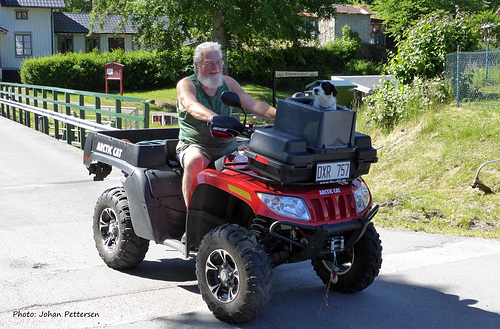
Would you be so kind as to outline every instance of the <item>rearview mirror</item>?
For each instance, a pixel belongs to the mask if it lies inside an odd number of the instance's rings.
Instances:
[[[234,92],[228,91],[224,91],[221,95],[221,99],[222,103],[228,106],[241,108],[242,107],[240,98],[238,94]]]
[[[221,95],[221,100],[223,104],[228,106],[240,108],[242,112],[244,115],[244,121],[243,126],[246,126],[247,116],[246,111],[243,109],[239,95],[237,93],[229,91],[224,91]]]

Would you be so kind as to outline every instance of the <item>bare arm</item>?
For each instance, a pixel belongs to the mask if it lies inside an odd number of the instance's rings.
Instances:
[[[276,113],[276,109],[269,105],[264,102],[257,100],[252,97],[245,92],[237,81],[230,77],[226,76],[224,78],[230,90],[238,94],[240,98],[242,105],[256,115],[263,118],[272,119],[274,118]]]
[[[196,96],[196,91],[195,87],[191,81],[187,78],[183,78],[183,79],[179,81],[176,88],[179,102],[181,108],[185,108],[195,119],[203,121],[210,121],[212,117],[218,115],[197,101]]]

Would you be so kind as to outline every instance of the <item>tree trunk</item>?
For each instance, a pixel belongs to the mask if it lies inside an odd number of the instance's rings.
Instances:
[[[227,52],[227,34],[224,25],[223,20],[224,16],[224,12],[216,8],[214,12],[213,31],[213,42],[217,42],[221,45],[222,51],[222,60],[224,60],[223,71],[223,75],[228,75]]]

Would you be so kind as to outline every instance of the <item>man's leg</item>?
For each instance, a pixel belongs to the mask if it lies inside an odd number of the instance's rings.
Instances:
[[[182,189],[183,195],[187,209],[190,194],[195,180],[198,174],[203,170],[209,166],[211,160],[206,156],[202,152],[199,148],[195,147],[188,147],[185,151],[182,161],[184,170],[182,184]]]

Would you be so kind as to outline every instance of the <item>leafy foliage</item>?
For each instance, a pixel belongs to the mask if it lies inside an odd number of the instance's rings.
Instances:
[[[402,38],[397,44],[398,52],[390,56],[390,59],[384,70],[387,74],[394,74],[398,82],[386,83],[367,99],[367,105],[370,116],[375,123],[386,128],[391,128],[404,119],[414,117],[427,109],[432,108],[432,104],[446,101],[449,97],[450,93],[439,78],[444,73],[446,58],[446,54],[455,52],[459,46],[462,51],[475,51],[479,45],[480,35],[477,23],[470,15],[457,10],[456,15],[437,13],[424,16],[413,25],[404,30]]]
[[[376,89],[374,94],[370,95],[365,99],[368,111],[368,115],[374,123],[381,127],[390,130],[398,123],[406,119],[413,118],[429,110],[438,108],[441,104],[451,102],[451,90],[443,78],[436,78],[432,80],[416,77],[411,84],[404,84],[400,83],[396,80],[386,80],[380,87]]]
[[[186,40],[194,40],[198,41],[211,40],[220,42],[224,49],[233,49],[244,46],[257,46],[264,47],[276,40],[294,42],[309,38],[314,30],[313,20],[309,17],[304,15],[298,15],[303,11],[317,13],[319,18],[330,18],[335,11],[331,5],[336,1],[330,0],[267,0],[258,1],[232,0],[161,0],[140,1],[118,0],[93,0],[93,17],[97,23],[108,15],[121,14],[124,19],[132,21],[138,28],[140,37],[136,42],[142,46],[152,49],[170,49],[179,48]]]
[[[356,58],[361,47],[361,40],[359,37],[359,33],[354,31],[346,24],[342,29],[342,38],[331,41],[324,46],[323,49],[336,53],[338,57],[342,60],[347,62],[350,58]]]
[[[188,57],[185,53],[190,48],[179,51],[149,52],[140,51],[132,52],[124,52],[120,50],[102,53],[97,52],[89,53],[69,53],[65,55],[59,54],[37,59],[31,58],[24,61],[21,68],[21,81],[26,84],[53,86],[81,90],[100,91],[104,89],[105,81],[103,65],[112,62],[124,64],[124,90],[137,90],[172,85],[178,80],[183,72],[183,68],[189,65],[188,58],[192,62],[192,54]]]
[[[92,0],[65,0],[64,3],[65,3],[65,7],[64,11],[67,12],[71,12],[80,13],[78,12],[90,13],[92,8]]]
[[[69,53],[65,55],[57,54],[50,57],[36,59],[32,58],[24,61],[21,70],[21,78],[24,83],[28,84],[52,86],[81,90],[102,91],[105,85],[103,65],[112,61],[124,64],[124,89],[128,91],[143,90],[173,86],[182,77],[192,74],[193,70],[193,47],[184,47],[178,50],[145,52],[147,51],[124,52],[119,49],[111,53]],[[320,78],[327,79],[332,74],[340,74],[346,67],[346,63],[356,67],[355,54],[352,49],[335,46],[330,49],[322,49],[311,47],[292,46],[285,48],[265,48],[261,50],[230,51],[228,58],[228,64],[232,76],[242,82],[252,82],[264,86],[271,87],[273,83],[273,72],[281,70],[304,71],[319,71]],[[301,87],[311,82],[299,79],[279,79],[278,86]],[[339,39],[339,43],[344,42]]]
[[[383,70],[382,64],[376,63],[371,61],[363,60],[352,59],[347,62],[346,67],[343,74],[348,75],[380,75]]]
[[[489,1],[483,0],[374,0],[374,8],[380,18],[384,18],[390,33],[398,39],[401,39],[404,30],[413,25],[423,16],[436,13],[449,14],[454,14],[459,9],[465,12],[478,12],[487,8]]]
[[[404,39],[398,43],[398,53],[390,58],[387,69],[388,73],[395,74],[398,79],[403,83],[410,83],[414,77],[419,76],[430,78],[440,75],[444,70],[445,57],[447,53],[455,52],[459,45],[461,50],[472,51],[478,48],[479,41],[479,36],[477,28],[473,23],[469,15],[458,13],[456,18],[448,15],[436,14],[428,15],[419,20],[414,26],[404,31]]]
[[[493,46],[500,46],[500,19],[495,12],[491,10],[487,10],[474,15],[473,20],[474,24],[480,27],[480,30],[484,44],[490,44]]]

